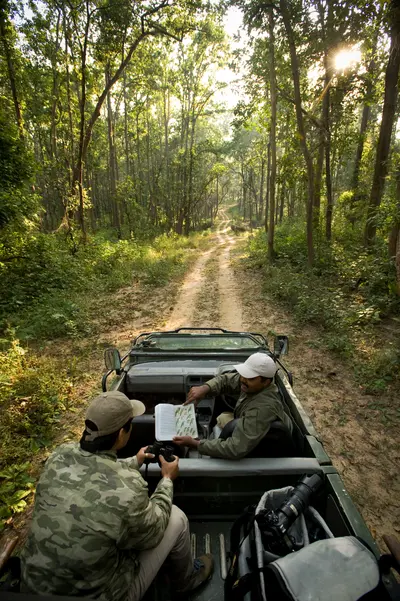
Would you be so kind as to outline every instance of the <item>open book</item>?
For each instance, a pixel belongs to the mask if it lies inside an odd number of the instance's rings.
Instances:
[[[155,408],[155,428],[156,440],[161,441],[171,441],[176,436],[191,436],[195,438],[198,436],[194,404],[184,406],[182,405],[176,406],[176,405],[160,403]]]

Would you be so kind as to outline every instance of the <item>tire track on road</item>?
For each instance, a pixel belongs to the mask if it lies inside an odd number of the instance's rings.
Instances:
[[[201,254],[190,273],[185,278],[172,313],[166,323],[164,328],[169,330],[181,327],[220,327],[235,330],[242,330],[242,307],[237,284],[231,265],[230,254],[231,250],[236,243],[236,239],[229,234],[229,226],[230,220],[224,207],[220,211],[221,220],[212,241],[212,247],[208,250]]]

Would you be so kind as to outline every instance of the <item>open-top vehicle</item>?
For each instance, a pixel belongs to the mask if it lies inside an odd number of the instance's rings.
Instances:
[[[103,379],[103,390],[112,389],[123,391],[128,397],[141,400],[146,406],[146,413],[134,420],[131,439],[121,456],[126,457],[133,455],[146,444],[152,444],[155,438],[154,408],[159,403],[183,404],[191,387],[203,384],[217,375],[232,371],[235,364],[243,362],[254,352],[263,352],[274,358],[279,366],[275,379],[284,408],[295,424],[292,435],[279,422],[275,422],[264,440],[247,458],[232,461],[201,456],[197,451],[175,448],[176,454],[180,454],[180,476],[175,485],[174,502],[188,515],[191,526],[193,552],[198,554],[211,549],[216,559],[216,570],[211,582],[200,591],[194,593],[191,598],[207,601],[223,599],[224,580],[227,572],[227,557],[229,553],[231,525],[247,506],[257,502],[266,491],[294,485],[305,475],[318,474],[323,482],[311,501],[335,537],[353,535],[361,538],[378,558],[381,554],[366,525],[347,492],[342,480],[326,452],[310,420],[293,390],[293,378],[281,360],[288,350],[287,336],[275,336],[273,352],[265,339],[260,333],[234,332],[216,328],[181,328],[175,331],[142,333],[135,339],[129,352],[121,359],[117,349],[108,349],[105,354],[108,370]],[[220,436],[221,432],[216,425],[217,416],[224,411],[231,411],[237,399],[222,394],[214,398],[204,398],[197,406],[198,429],[201,438]],[[392,597],[394,582],[392,578],[383,576],[384,587],[370,598],[383,601]],[[159,478],[159,469],[156,463],[148,466],[147,477],[150,489],[154,488]],[[239,553],[239,577],[250,570],[246,551]],[[251,594],[244,598],[250,601]]]
[[[359,537],[371,551],[369,560],[382,559],[378,548],[325,450],[310,420],[293,390],[293,377],[281,360],[288,350],[287,336],[275,336],[273,352],[265,339],[260,333],[235,332],[214,328],[181,328],[175,331],[142,333],[135,339],[128,353],[122,359],[117,348],[106,349],[105,356],[107,370],[102,379],[103,390],[118,390],[144,403],[147,411],[134,419],[129,443],[119,454],[121,458],[134,456],[140,448],[155,443],[155,407],[160,403],[182,405],[191,387],[201,385],[217,375],[233,371],[235,366],[257,352],[265,353],[276,361],[278,368],[275,379],[284,408],[294,424],[293,433],[289,432],[280,421],[274,422],[265,438],[248,457],[238,460],[218,459],[202,456],[198,452],[175,446],[173,451],[180,456],[180,477],[175,481],[174,502],[189,516],[193,557],[211,551],[215,558],[215,571],[211,580],[206,585],[192,593],[189,599],[201,601],[218,601],[234,599],[279,601],[283,599],[321,599],[326,597],[287,597],[253,588],[254,578],[248,578],[249,586],[236,587],[236,597],[231,586],[234,580],[246,585],[246,574],[260,578],[261,569],[254,559],[254,544],[266,544],[262,558],[289,554],[299,548],[292,524],[299,513],[309,516],[301,522],[309,532],[304,538],[307,543],[331,537]],[[237,399],[222,394],[201,400],[197,406],[196,417],[200,438],[224,436],[216,424],[218,414],[232,410]],[[397,585],[389,570],[385,569],[379,585],[368,597],[369,601],[384,601],[398,598]],[[256,520],[252,511],[244,512],[245,508],[258,503],[265,492],[294,486],[278,496],[272,514],[269,507]],[[303,587],[320,580],[322,568],[317,559],[310,559],[308,569],[301,572],[300,583]],[[159,577],[144,597],[148,601],[166,601],[171,599],[168,588]],[[141,467],[152,491],[161,477],[157,462]],[[332,568],[331,581],[345,581],[345,576]],[[336,601],[359,599],[353,594],[345,597],[340,594],[328,598]],[[263,537],[254,542],[255,520]],[[363,578],[355,567],[353,585]],[[350,560],[347,578],[354,571]],[[396,560],[387,555],[386,565]],[[313,515],[319,518],[309,527]],[[310,496],[313,508],[309,510]]]

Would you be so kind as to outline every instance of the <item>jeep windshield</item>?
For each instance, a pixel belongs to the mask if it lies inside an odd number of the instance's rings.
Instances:
[[[143,340],[138,341],[138,345],[145,349],[163,351],[215,351],[253,349],[255,352],[261,348],[266,349],[266,343],[261,337],[248,335],[200,334],[164,334],[150,335]]]

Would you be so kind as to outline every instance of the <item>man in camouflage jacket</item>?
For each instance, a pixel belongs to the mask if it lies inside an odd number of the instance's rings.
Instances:
[[[197,449],[201,454],[219,458],[238,459],[245,457],[258,445],[268,432],[272,421],[279,419],[292,431],[293,427],[291,419],[285,412],[278,393],[278,389],[273,380],[276,372],[276,365],[272,358],[264,353],[255,353],[248,358],[246,362],[235,366],[237,373],[229,373],[215,377],[202,386],[192,387],[188,394],[187,403],[194,402],[196,405],[198,401],[207,396],[218,396],[221,392],[240,393],[234,413],[222,413],[216,422],[222,427],[232,419],[239,418],[231,437],[225,440],[219,439],[198,441],[188,436],[181,436],[174,439],[175,443]]]
[[[173,504],[173,481],[179,474],[178,459],[170,463],[160,457],[162,478],[153,494],[149,499],[147,486],[138,469],[146,459],[152,458],[143,447],[135,457],[118,461],[116,452],[127,444],[131,431],[133,418],[144,413],[145,407],[140,401],[131,401],[122,393],[114,391],[102,394],[94,399],[88,409],[85,422],[86,427],[80,443],[70,443],[59,446],[48,460],[37,487],[35,504],[29,536],[21,555],[22,575],[22,590],[33,593],[92,597],[107,601],[139,601],[168,556],[171,582],[179,593],[195,588],[212,574],[212,558],[208,555],[193,561],[191,554],[188,521],[184,513]]]

